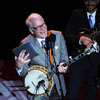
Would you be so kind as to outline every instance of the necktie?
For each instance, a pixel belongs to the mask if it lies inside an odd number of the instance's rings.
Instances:
[[[43,49],[45,46],[45,40],[42,40],[41,43]]]
[[[42,40],[41,42],[43,51],[46,53],[45,44],[45,40]]]
[[[91,20],[92,15],[89,15],[89,20],[90,28],[92,29],[93,28],[93,24],[92,19]]]

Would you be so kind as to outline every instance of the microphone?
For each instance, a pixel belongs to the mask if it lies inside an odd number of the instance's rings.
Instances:
[[[53,49],[55,45],[55,42],[56,38],[55,34],[51,34],[49,38],[50,42],[50,48]]]
[[[37,87],[36,86],[37,90],[40,86],[45,86],[45,82],[46,81],[42,80],[40,82],[39,80]]]
[[[46,47],[47,50],[51,49],[49,48],[53,49],[55,45],[55,42],[56,38],[55,34],[51,34],[50,36],[45,39]]]
[[[45,42],[45,49],[48,51],[50,48],[50,41],[49,37],[46,37]]]

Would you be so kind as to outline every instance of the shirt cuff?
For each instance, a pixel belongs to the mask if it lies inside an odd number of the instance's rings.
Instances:
[[[20,69],[16,67],[17,74],[18,73],[21,77],[21,73],[23,69],[23,67]]]
[[[81,39],[79,39],[79,45],[82,45]]]

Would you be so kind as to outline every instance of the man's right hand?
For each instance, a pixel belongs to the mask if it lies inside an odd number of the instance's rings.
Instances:
[[[30,54],[29,53],[25,54],[26,50],[22,50],[17,58],[15,55],[15,57],[16,65],[18,69],[21,69],[24,65],[25,64],[29,62],[30,62],[30,58],[29,60],[28,58]]]
[[[93,41],[89,38],[85,36],[81,36],[80,39],[82,44],[83,44],[88,48],[92,46],[93,45]]]

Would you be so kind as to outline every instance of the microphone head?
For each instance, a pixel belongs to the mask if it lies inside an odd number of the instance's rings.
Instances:
[[[48,38],[47,36],[45,40],[46,44],[46,48],[48,51],[51,47],[51,49],[54,48],[56,38],[55,34],[51,34]]]
[[[55,42],[56,38],[55,34],[51,34],[50,37],[50,48],[53,49],[55,45]]]
[[[49,38],[50,38],[50,42],[55,42],[56,38],[55,34],[51,34]]]

